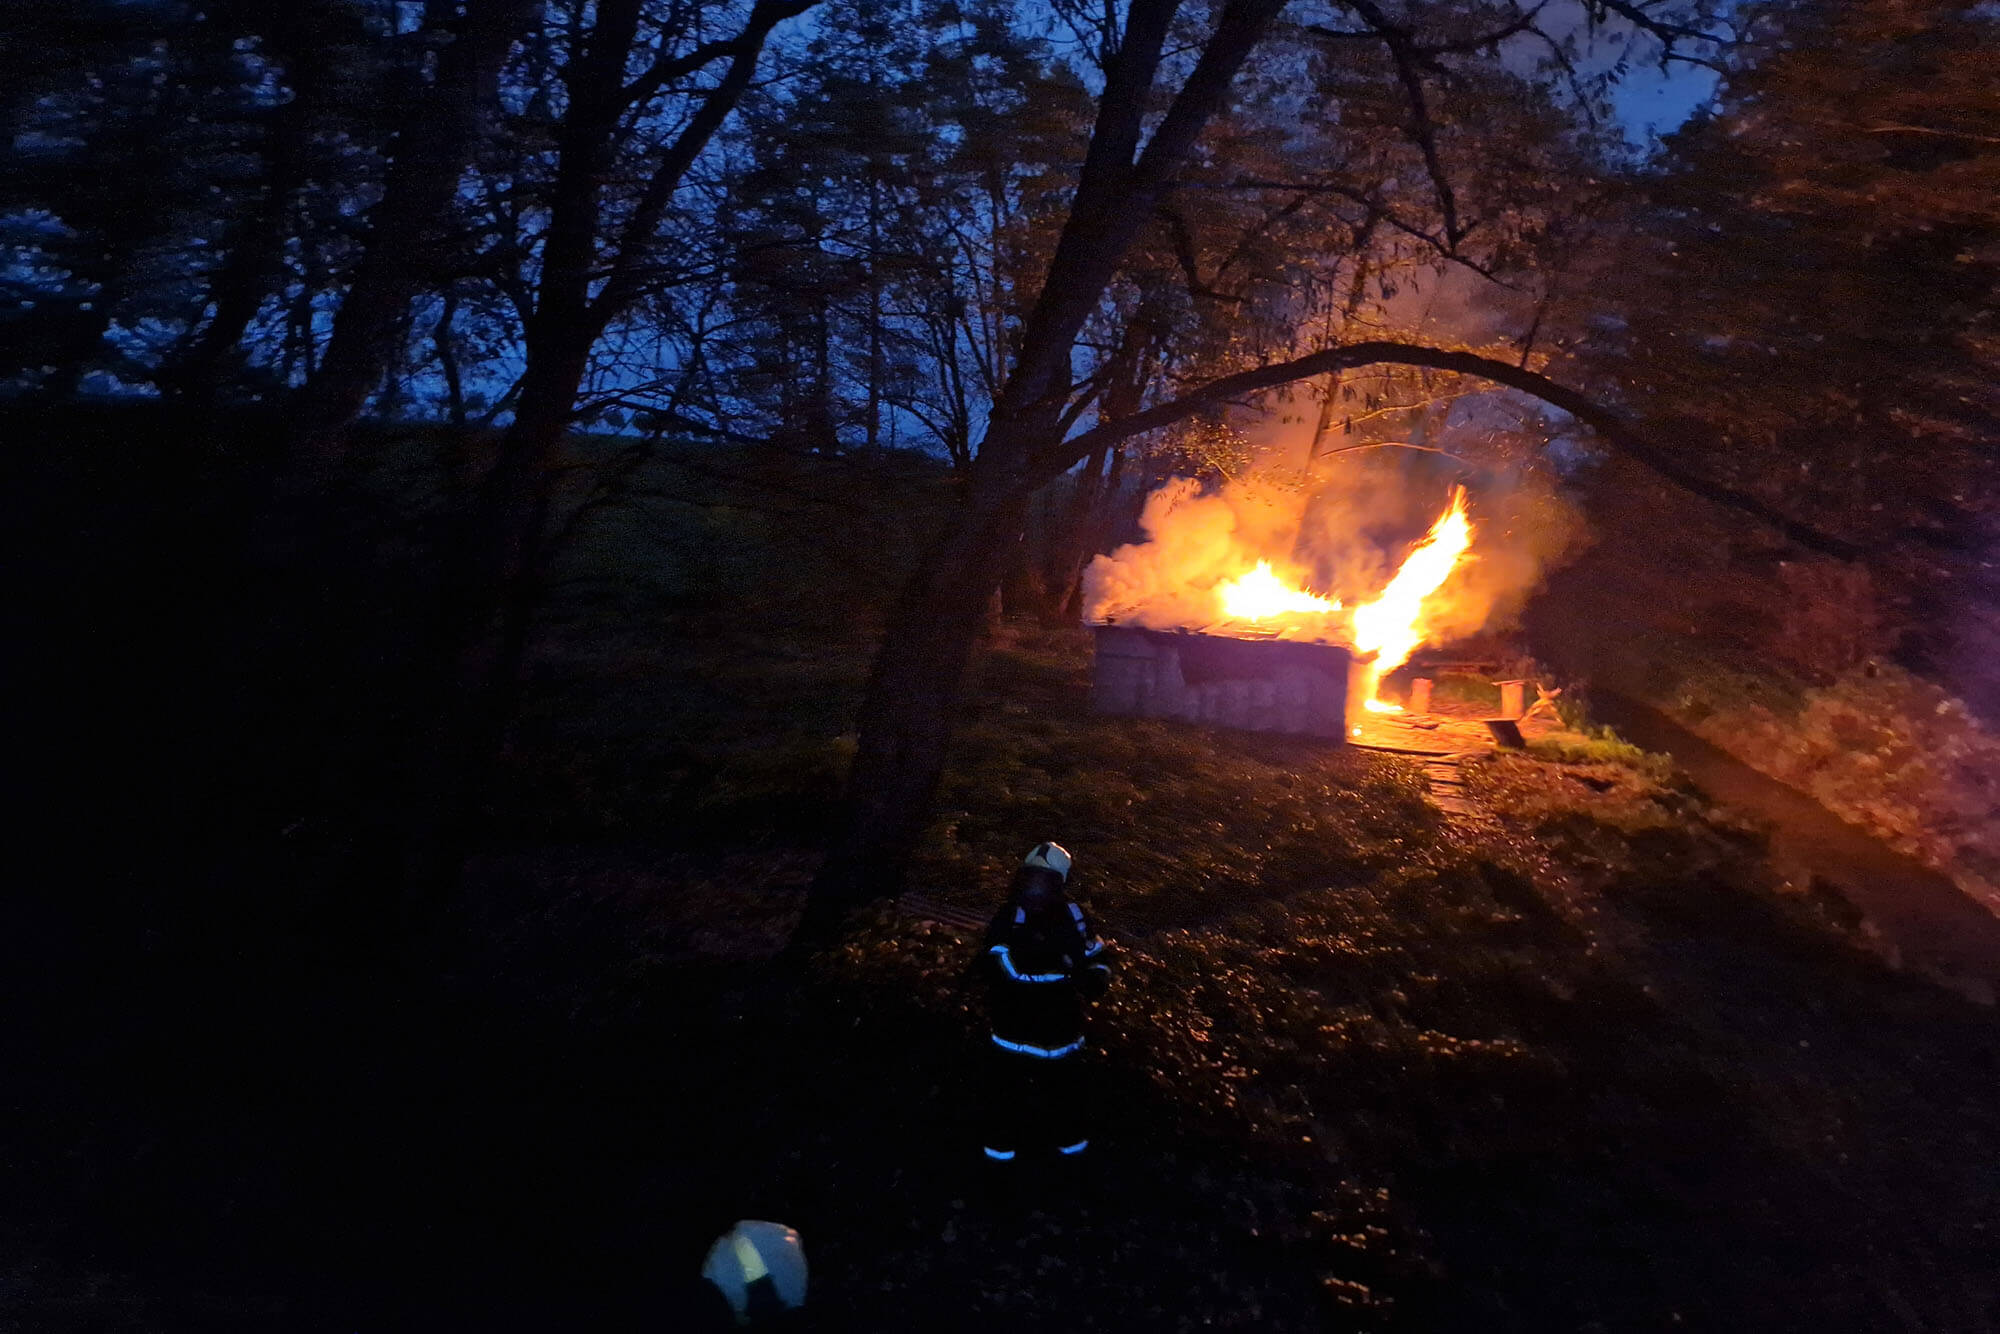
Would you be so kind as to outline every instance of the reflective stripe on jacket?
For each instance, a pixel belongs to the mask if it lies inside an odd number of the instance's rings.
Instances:
[[[1051,1060],[1071,1054],[1082,1046],[1084,1006],[1104,991],[1110,973],[1104,945],[1079,905],[1068,903],[1032,922],[1023,909],[1009,905],[990,924],[981,961],[988,985],[993,1039],[1002,1049]]]

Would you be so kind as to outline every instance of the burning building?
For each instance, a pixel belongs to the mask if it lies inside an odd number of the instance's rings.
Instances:
[[[1271,557],[1249,558],[1259,539],[1231,524],[1224,530],[1191,483],[1156,495],[1143,520],[1152,540],[1099,558],[1087,575],[1088,619],[1097,626],[1093,703],[1100,711],[1334,738],[1349,736],[1362,710],[1401,711],[1380,697],[1381,681],[1428,638],[1427,603],[1469,557],[1474,536],[1463,488],[1455,488],[1449,505],[1376,595],[1348,609],[1338,597],[1308,589],[1298,574],[1280,576]]]
[[[1100,712],[1171,719],[1258,731],[1270,731],[1340,739],[1348,735],[1351,654],[1335,644],[1247,638],[1182,631],[1161,631],[1107,624],[1096,626],[1092,702]]]

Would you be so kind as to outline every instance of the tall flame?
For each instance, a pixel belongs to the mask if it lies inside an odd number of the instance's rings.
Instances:
[[[1256,621],[1287,613],[1329,613],[1341,610],[1341,603],[1287,584],[1277,576],[1268,560],[1262,560],[1249,573],[1218,585],[1216,589],[1224,615],[1231,620]]]
[[[1376,712],[1396,712],[1401,710],[1376,698],[1383,677],[1406,661],[1424,639],[1419,622],[1425,598],[1438,590],[1470,547],[1472,531],[1465,509],[1466,494],[1462,486],[1455,491],[1451,505],[1412,552],[1377,599],[1356,609],[1353,616],[1353,638],[1356,649],[1374,652],[1366,707]]]

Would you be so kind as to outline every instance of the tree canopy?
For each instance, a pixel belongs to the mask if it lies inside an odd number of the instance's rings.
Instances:
[[[7,170],[0,174],[0,390],[12,396],[154,395],[207,409],[267,402],[291,420],[285,496],[308,498],[350,466],[357,415],[496,429],[490,467],[467,474],[450,618],[465,690],[481,696],[515,675],[549,546],[563,434],[588,425],[644,443],[668,433],[825,454],[908,447],[960,470],[962,507],[890,632],[862,728],[857,792],[888,794],[904,827],[933,782],[960,666],[1035,492],[1077,469],[1068,527],[1048,558],[1059,606],[1129,452],[1278,390],[1307,402],[1321,423],[1504,386],[1589,425],[1608,446],[1805,547],[1951,587],[1960,625],[1992,622],[1992,543],[2000,119],[1991,6],[1916,0],[1716,6],[1707,0],[1134,0],[1121,4],[987,0],[307,0],[291,6],[87,0],[14,5],[5,19]],[[1650,153],[1633,147],[1612,95],[1640,67],[1714,80],[1712,103]]]

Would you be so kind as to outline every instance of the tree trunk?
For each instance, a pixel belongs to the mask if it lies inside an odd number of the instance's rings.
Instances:
[[[1106,449],[1092,449],[1076,479],[1075,489],[1053,545],[1046,581],[1056,617],[1064,616],[1073,602],[1080,604],[1081,575],[1097,541]],[[1113,421],[1132,415],[1141,409],[1151,373],[1151,351],[1155,335],[1151,318],[1142,310],[1133,320],[1107,373],[1109,384],[1100,411],[1100,420]]]
[[[832,340],[830,300],[822,291],[812,323],[812,389],[806,404],[805,439],[809,450],[830,457],[839,454],[839,440],[836,420],[831,353]]]
[[[551,194],[537,303],[526,324],[526,362],[513,421],[497,443],[494,462],[470,502],[448,560],[436,616],[432,692],[408,774],[410,824],[405,847],[404,886],[413,915],[424,916],[455,882],[511,703],[515,671],[512,644],[525,636],[528,579],[545,519],[549,464],[567,429],[600,324],[593,316],[589,288],[599,220],[598,180],[617,106],[602,69],[621,70],[636,24],[637,3],[628,3],[601,20],[576,82],[589,91],[573,100],[565,125]]]
[[[1178,6],[1177,0],[1134,0],[1127,10],[1123,40],[1110,65],[1070,212],[1023,330],[1014,366],[989,418],[987,433],[971,466],[966,497],[951,526],[903,593],[877,654],[859,722],[858,750],[849,778],[849,817],[816,878],[794,947],[808,949],[831,937],[852,907],[868,898],[895,892],[943,769],[964,670],[1000,573],[998,559],[1020,534],[1029,494],[1076,462],[1037,476],[1037,464],[1061,452],[1061,417],[1070,392],[1076,337],[1210,117],[1220,108],[1239,68],[1283,6],[1283,0],[1223,0],[1210,37],[1182,87],[1141,148],[1147,109]]]
[[[1081,621],[1085,612],[1083,571],[1094,554],[1105,550],[1110,539],[1127,455],[1123,445],[1112,448],[1108,470],[1096,489],[1091,510],[1085,518],[1081,556],[1077,562],[1076,574],[1066,589],[1060,613],[1066,623],[1075,624]]]
[[[991,623],[996,626],[1007,616],[1028,617],[1046,623],[1052,623],[1059,608],[1048,580],[1048,542],[1058,536],[1051,531],[1036,539],[1035,528],[1054,529],[1046,513],[1036,514],[1035,498],[1030,496],[1025,507],[1026,513],[1022,535],[994,557],[1002,572],[998,597]]]
[[[871,177],[868,187],[868,241],[867,280],[869,301],[868,318],[868,358],[865,433],[866,448],[872,453],[879,445],[884,372],[883,319],[883,291],[880,275],[881,253],[880,226],[880,208],[875,184]]]
[[[526,366],[513,422],[504,435],[473,515],[461,590],[466,600],[460,690],[483,701],[486,714],[504,718],[521,662],[547,524],[554,464],[589,367],[590,352],[609,325],[640,294],[636,272],[650,252],[658,222],[683,177],[748,87],[765,40],[774,24],[808,6],[806,0],[760,0],[729,50],[731,62],[723,80],[706,94],[694,116],[658,158],[601,291],[591,295],[599,267],[600,189],[612,162],[619,126],[631,100],[622,78],[644,5],[638,0],[601,6],[588,49],[569,79],[572,101],[564,123],[543,251],[539,297],[526,331]]]
[[[1093,553],[1089,550],[1102,489],[1107,450],[1093,450],[1077,474],[1061,522],[1052,538],[1045,578],[1054,614],[1059,617],[1065,616],[1079,586],[1083,565]]]
[[[212,406],[219,397],[232,352],[240,345],[243,334],[276,284],[273,280],[282,269],[288,217],[301,174],[289,165],[290,151],[274,166],[264,201],[212,285],[210,295],[216,310],[207,324],[155,371],[153,379],[163,393],[202,409]],[[280,139],[290,139],[298,131],[281,128]]]
[[[462,373],[453,334],[457,305],[456,290],[447,289],[439,318],[433,330],[433,345],[446,384],[448,417],[452,426],[461,432],[466,428],[467,418]]]
[[[516,705],[548,527],[554,459],[566,435],[576,392],[587,367],[588,342],[574,355],[542,360],[524,384],[516,419],[499,444],[498,456],[466,518],[435,624],[435,688],[425,713],[432,721],[409,768],[411,825],[407,841],[405,877],[414,912],[421,916],[456,879],[471,830],[468,823],[485,794]]]
[[[529,324],[527,359],[513,421],[497,444],[495,460],[472,501],[454,552],[436,620],[438,688],[428,715],[432,720],[411,769],[413,822],[405,860],[409,891],[427,901],[449,888],[463,859],[470,814],[476,809],[513,703],[532,610],[541,539],[546,528],[553,462],[568,429],[600,325],[590,307],[589,286],[597,213],[594,153],[567,156],[555,182],[540,299]]]
[[[989,449],[972,466],[968,489],[955,519],[899,599],[877,655],[859,719],[860,744],[849,776],[849,820],[815,883],[797,941],[807,947],[829,940],[854,905],[896,891],[942,771],[955,722],[963,676],[1001,575],[992,555],[1020,537],[1030,491],[1019,472],[985,465],[998,432],[989,434]]]

